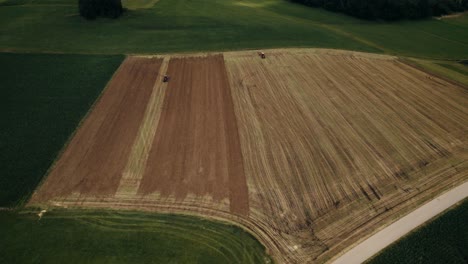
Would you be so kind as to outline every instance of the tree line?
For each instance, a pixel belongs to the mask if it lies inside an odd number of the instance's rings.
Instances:
[[[363,19],[378,20],[378,19],[387,20],[412,19],[418,19],[433,16],[439,16],[461,11],[468,10],[468,0],[289,0],[291,1],[314,7],[321,7],[331,11],[340,12]]]
[[[98,17],[102,17],[115,18],[119,17],[123,12],[123,8],[120,0],[79,0],[79,12],[81,16],[85,18],[90,20],[95,19]]]

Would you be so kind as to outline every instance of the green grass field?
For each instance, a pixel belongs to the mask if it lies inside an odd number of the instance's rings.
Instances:
[[[124,7],[125,8],[133,10],[136,9],[141,9],[150,8],[154,6],[159,0],[122,0],[122,4]]]
[[[0,246],[2,253],[0,257],[0,263],[207,263],[269,263],[270,259],[266,256],[264,247],[247,233],[236,227],[194,217],[126,212],[102,211],[97,212],[80,210],[56,210],[46,214],[39,222],[37,214],[29,213],[0,212]]]
[[[40,52],[103,53],[109,54],[136,53],[156,53],[288,47],[312,47],[346,49],[431,58],[455,59],[468,58],[468,16],[444,20],[407,21],[388,23],[363,21],[339,14],[291,3],[284,0],[160,0],[152,7],[145,9],[131,10],[118,20],[100,19],[96,21],[86,21],[78,16],[76,2],[68,0],[8,0],[0,5],[0,23],[2,27],[0,37],[0,51]],[[149,2],[140,0],[131,4],[143,6]]]
[[[122,60],[124,56],[65,55],[51,55],[17,54],[0,53],[0,90],[2,95],[0,99],[0,117],[2,124],[0,131],[0,190],[0,207],[8,207],[15,206],[28,199],[65,143],[102,90]]]
[[[451,210],[434,220],[413,232],[388,248],[367,263],[371,264],[415,263],[433,264],[446,263],[467,263],[468,257],[468,200],[465,200],[462,204]]]
[[[429,72],[433,73],[437,75],[442,76],[455,81],[468,87],[468,66],[462,64],[458,62],[452,61],[442,61],[430,60],[412,59],[411,62],[423,68]]]

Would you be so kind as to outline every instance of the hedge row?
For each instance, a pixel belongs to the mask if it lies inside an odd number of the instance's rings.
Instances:
[[[322,7],[328,10],[333,11],[340,12],[360,18],[365,19],[375,20],[379,19],[386,20],[413,19],[418,19],[433,16],[438,16],[468,10],[468,0],[292,0],[290,1],[301,3],[309,6]]]
[[[98,17],[117,18],[122,14],[123,10],[121,0],[79,0],[79,11],[81,16],[87,19],[95,19]]]

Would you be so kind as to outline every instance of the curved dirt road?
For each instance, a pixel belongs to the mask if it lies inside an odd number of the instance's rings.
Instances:
[[[367,239],[332,262],[334,264],[347,264],[362,263],[383,249],[413,230],[444,211],[453,205],[461,201],[468,196],[468,182],[465,183],[447,192],[432,200],[395,222]]]

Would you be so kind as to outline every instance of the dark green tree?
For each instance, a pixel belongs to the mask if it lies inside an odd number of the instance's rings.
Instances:
[[[331,11],[340,12],[360,18],[364,19],[379,20],[417,19],[433,16],[437,16],[461,11],[468,10],[468,0],[290,0],[292,1],[311,6],[324,8]]]
[[[79,11],[81,16],[87,19],[92,20],[98,17],[102,17],[115,18],[119,17],[123,12],[122,3],[121,5],[121,0],[79,0]]]

